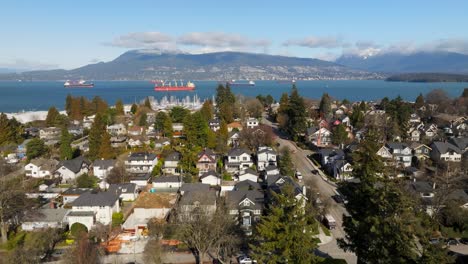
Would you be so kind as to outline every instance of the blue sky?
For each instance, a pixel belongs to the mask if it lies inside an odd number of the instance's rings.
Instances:
[[[442,50],[468,53],[467,17],[468,1],[411,1],[407,0],[381,1],[307,1],[293,0],[283,1],[243,0],[219,1],[155,1],[121,0],[39,1],[3,0],[0,6],[0,67],[38,69],[61,68],[69,69],[100,61],[109,61],[128,50],[141,48],[198,53],[225,50],[235,50],[304,57],[313,57],[331,60],[344,53],[366,55],[392,51],[411,52],[421,50]]]

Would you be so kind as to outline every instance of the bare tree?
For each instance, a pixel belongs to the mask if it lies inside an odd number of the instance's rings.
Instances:
[[[97,245],[91,242],[87,234],[83,234],[76,242],[76,244],[68,251],[67,258],[67,263],[74,264],[96,264],[100,263],[100,257],[101,253]]]
[[[156,237],[151,237],[148,241],[145,247],[144,252],[145,259],[145,263],[152,264],[158,264],[162,263],[162,259],[164,255],[164,251],[160,242],[160,239]]]
[[[24,213],[27,208],[28,203],[24,192],[21,188],[20,180],[18,177],[13,179],[0,179],[0,232],[2,240],[5,243],[8,239],[8,232],[11,226],[14,225],[19,224],[20,219],[24,216]]]

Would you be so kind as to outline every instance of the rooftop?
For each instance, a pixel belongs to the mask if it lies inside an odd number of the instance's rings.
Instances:
[[[114,193],[108,192],[100,192],[94,193],[86,192],[79,196],[72,204],[72,206],[113,206],[115,203],[119,198],[119,196]]]
[[[158,193],[142,192],[137,199],[134,204],[135,209],[136,208],[169,208],[173,207],[177,200],[177,194],[173,193]]]

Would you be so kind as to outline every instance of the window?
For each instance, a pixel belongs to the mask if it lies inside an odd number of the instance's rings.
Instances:
[[[247,161],[247,157],[243,157],[243,161]]]

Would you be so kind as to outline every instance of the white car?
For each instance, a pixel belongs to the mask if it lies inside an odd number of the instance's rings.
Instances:
[[[240,257],[239,258],[239,264],[255,264],[258,262],[254,260],[253,260],[250,258],[246,256],[242,256]]]

